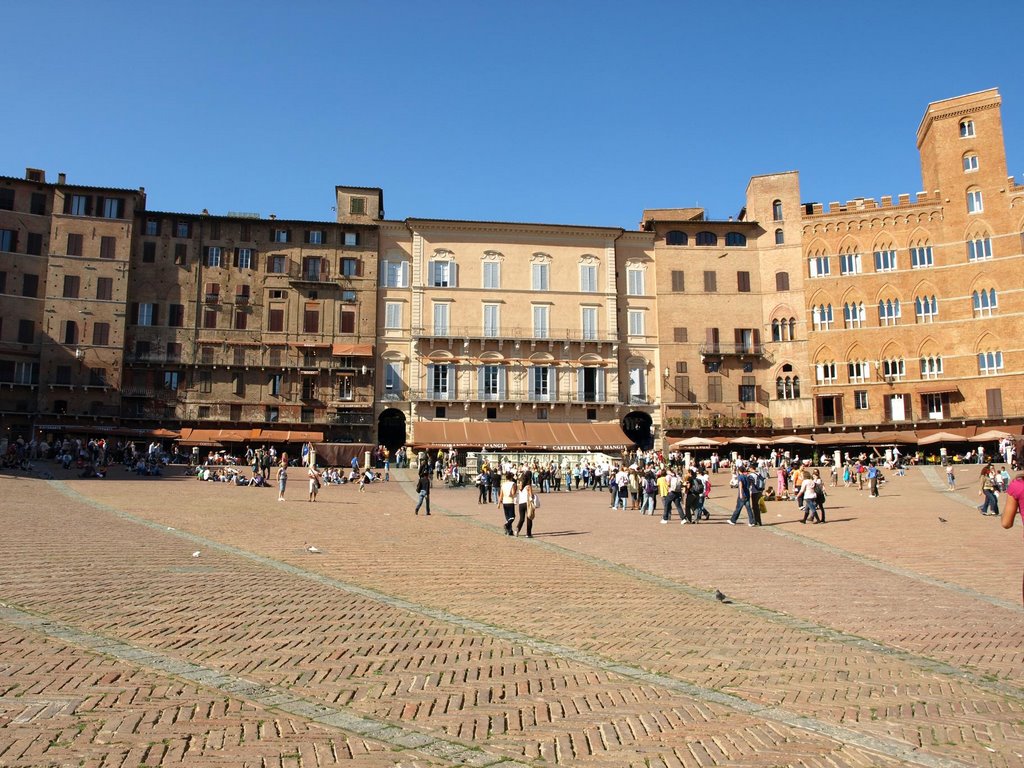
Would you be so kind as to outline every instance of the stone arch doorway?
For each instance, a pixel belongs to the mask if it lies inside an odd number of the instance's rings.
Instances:
[[[641,449],[648,450],[653,447],[653,436],[651,432],[653,420],[650,414],[634,410],[624,417],[621,424],[623,430],[627,437]]]
[[[405,444],[407,439],[406,418],[403,412],[394,408],[390,408],[383,411],[378,418],[378,443],[386,446],[392,453],[398,448]]]

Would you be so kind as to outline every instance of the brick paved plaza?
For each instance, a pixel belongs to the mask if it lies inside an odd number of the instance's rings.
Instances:
[[[710,523],[660,525],[657,518],[610,509],[606,494],[586,491],[543,496],[533,539],[504,537],[500,510],[477,502],[475,489],[434,489],[432,516],[413,516],[412,476],[357,492],[355,487],[327,487],[312,505],[296,470],[284,504],[273,489],[239,488],[181,477],[138,478],[117,468],[106,481],[0,475],[3,532],[0,564],[0,766],[553,766],[1024,766],[1024,612],[1021,608],[1022,534],[976,512],[973,468],[961,469],[962,493],[943,493],[939,473],[926,467],[885,484],[880,500],[843,487],[829,495],[828,525],[800,525],[793,502],[772,503],[763,529],[725,524],[734,497],[719,474]]]

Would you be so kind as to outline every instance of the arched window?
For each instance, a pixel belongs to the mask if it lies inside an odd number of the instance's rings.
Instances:
[[[775,244],[780,245],[784,244],[784,234],[782,228],[777,228],[775,231]]]
[[[979,167],[979,158],[977,154],[973,152],[968,152],[963,155],[963,172],[968,173],[978,171]]]
[[[791,340],[795,339],[795,335],[796,319],[794,318],[790,318],[789,323],[789,339]]]
[[[898,324],[901,315],[900,300],[886,299],[888,300],[880,300],[878,305],[879,313],[879,322],[881,326],[894,326]]]
[[[967,207],[968,213],[979,213],[983,211],[983,204],[982,193],[980,189],[973,188],[967,191]]]
[[[826,305],[817,305],[812,307],[812,325],[815,330],[830,330],[833,322],[833,311],[831,303]]]
[[[786,399],[787,390],[786,389],[785,381],[782,376],[776,378],[776,391],[777,399]]]
[[[718,239],[715,233],[708,231],[701,231],[696,234],[695,244],[699,246],[714,246],[718,244]]]
[[[915,313],[918,323],[924,323],[933,322],[938,315],[936,298],[933,294],[932,296],[921,296],[915,297]]]
[[[991,316],[997,308],[997,296],[994,289],[975,291],[972,294],[972,298],[973,308],[975,316]]]
[[[843,308],[844,316],[844,327],[848,329],[862,327],[865,321],[865,312],[863,302],[859,303],[845,303]]]
[[[728,232],[726,235],[726,246],[745,247],[747,242],[746,236],[744,234],[737,232]]]
[[[943,373],[943,359],[939,354],[932,356],[925,356],[920,359],[921,378],[939,378]]]
[[[959,127],[960,131],[959,132],[961,138],[975,137],[975,126],[973,120],[965,119],[960,122]]]
[[[684,231],[673,230],[666,233],[666,245],[688,245],[688,236]]]
[[[800,380],[798,376],[793,376],[793,386],[792,390],[794,399],[800,399]]]
[[[774,221],[783,221],[783,209],[781,200],[774,200],[772,204],[772,216]]]
[[[778,319],[773,319],[771,324],[772,342],[778,342],[782,341],[782,330],[780,322]]]

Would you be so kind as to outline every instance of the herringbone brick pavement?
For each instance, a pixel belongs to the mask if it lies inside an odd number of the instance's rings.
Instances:
[[[436,490],[432,518],[412,517],[407,485],[326,489],[319,504],[274,503],[274,493],[171,479],[69,483],[72,488],[11,480],[9,499],[24,497],[3,546],[2,597],[17,606],[144,649],[279,688],[294,696],[487,749],[488,757],[578,765],[802,765],[895,763],[1021,765],[1020,618],[996,574],[1020,579],[1006,563],[985,563],[992,576],[958,579],[930,572],[942,539],[913,541],[917,556],[878,557],[888,499],[867,511],[854,496],[841,524],[843,488],[832,495],[834,523],[783,535],[722,525],[664,526],[634,513],[612,512],[600,492],[546,497],[533,542],[499,536],[497,509],[475,505],[475,491]],[[721,586],[735,601],[723,606],[707,598],[711,586]],[[118,517],[118,510],[159,524],[148,527]],[[84,504],[75,491],[96,499],[100,507]],[[324,553],[310,556],[304,544],[315,543]]]

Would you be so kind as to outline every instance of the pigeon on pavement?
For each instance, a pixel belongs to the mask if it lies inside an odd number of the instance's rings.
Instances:
[[[714,595],[716,600],[720,602],[725,602],[726,598],[725,594],[720,591],[721,590],[716,589]]]
[[[192,557],[195,558],[199,558],[201,554],[201,552],[199,551],[195,551],[192,553]]]
[[[938,519],[940,523],[947,523],[948,521],[948,520],[940,516],[939,515]]]
[[[313,554],[318,554],[322,551],[314,545],[309,545],[306,547],[306,551]]]

